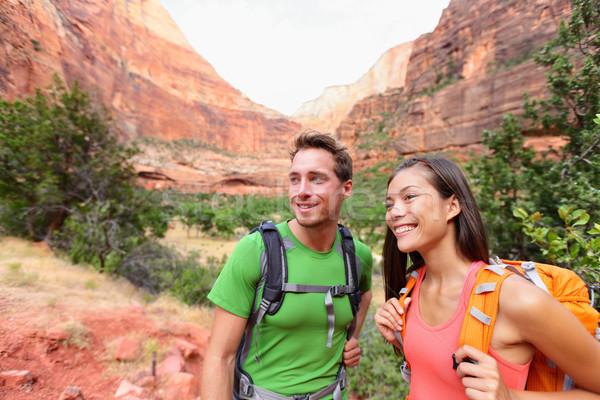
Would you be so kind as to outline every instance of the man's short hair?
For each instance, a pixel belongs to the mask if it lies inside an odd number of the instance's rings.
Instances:
[[[353,174],[352,160],[348,152],[347,146],[339,141],[331,135],[327,133],[323,133],[313,130],[306,130],[295,135],[292,144],[290,152],[292,163],[298,151],[309,148],[314,148],[323,149],[332,154],[335,162],[334,172],[341,183],[352,179]]]

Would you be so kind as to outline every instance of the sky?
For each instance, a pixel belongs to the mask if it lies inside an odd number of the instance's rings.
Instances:
[[[255,102],[290,116],[302,103],[318,98],[326,87],[354,83],[370,68],[385,51],[397,45],[414,40],[422,34],[433,31],[450,0],[160,0],[194,49],[212,65],[220,76]]]

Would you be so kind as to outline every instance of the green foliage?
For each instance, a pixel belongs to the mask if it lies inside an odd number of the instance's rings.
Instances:
[[[573,2],[573,14],[568,24],[561,24],[557,37],[548,43],[535,58],[537,63],[548,67],[547,82],[550,98],[543,100],[532,100],[525,94],[523,119],[519,120],[510,115],[506,116],[500,130],[484,133],[483,142],[488,151],[481,157],[473,160],[468,169],[474,183],[474,189],[490,238],[492,252],[507,258],[530,259],[542,254],[537,246],[533,246],[517,222],[513,220],[512,212],[517,206],[529,214],[539,212],[543,223],[550,227],[563,226],[555,210],[563,204],[588,211],[594,221],[600,219],[600,105],[598,88],[600,84],[600,0],[589,1],[577,0]],[[559,148],[552,148],[542,153],[536,153],[530,148],[525,148],[523,131],[557,135],[565,139],[565,144]]]
[[[512,217],[512,209],[518,204],[528,203],[533,193],[537,193],[543,187],[537,187],[537,173],[544,168],[534,159],[536,152],[531,148],[526,147],[521,125],[511,113],[505,116],[501,126],[501,130],[483,132],[482,143],[488,150],[488,154],[465,165],[470,174],[471,182],[483,217],[491,248],[495,254],[501,254],[505,257],[514,257],[523,258],[527,253],[527,242],[524,238],[517,223]]]
[[[161,245],[152,241],[148,241],[133,249],[126,256],[118,265],[116,273],[126,278],[135,285],[144,289],[153,294],[164,292],[169,292],[177,298],[190,305],[205,304],[209,303],[206,297],[223,266],[211,264],[203,266],[198,253],[191,253],[187,255],[182,255],[175,250]]]
[[[381,115],[384,120],[377,123],[377,127],[374,131],[364,134],[361,138],[360,143],[358,143],[357,148],[362,149],[372,149],[384,147],[389,145],[393,139],[390,137],[387,129],[385,120],[389,119],[391,116],[383,114]]]
[[[361,359],[358,366],[348,370],[348,378],[350,391],[352,395],[367,399],[388,400],[405,398],[408,393],[409,385],[403,379],[400,372],[400,367],[403,362],[403,358],[398,358],[389,343],[383,339],[375,326],[373,318],[374,307],[370,308],[359,336],[361,351]]]
[[[228,238],[236,235],[236,231],[245,234],[265,220],[281,221],[292,217],[289,207],[288,199],[284,197],[269,197],[253,195],[225,195],[216,193],[210,194],[199,193],[191,195],[187,194],[169,193],[165,200],[172,211],[172,215],[177,218],[187,226],[188,230],[194,228],[210,235]]]
[[[514,216],[521,220],[520,224],[524,233],[534,241],[541,249],[543,256],[552,263],[568,268],[574,271],[593,289],[600,294],[600,224],[590,222],[590,216],[586,211],[562,204],[558,210],[558,214],[564,225],[562,227],[548,226],[541,222],[542,214],[538,212],[531,214],[520,208],[515,208]]]
[[[340,218],[341,222],[351,230],[352,234],[366,244],[372,249],[380,248],[384,237],[386,224],[385,221],[385,208],[384,204],[386,195],[387,181],[391,172],[397,167],[397,161],[390,161],[388,162],[381,162],[370,168],[355,173],[353,180],[353,189],[352,196],[344,201]]]
[[[4,232],[37,240],[47,240],[56,248],[67,252],[75,262],[89,262],[102,271],[112,272],[129,249],[147,239],[146,235],[161,236],[167,227],[157,196],[137,186],[135,172],[128,161],[137,150],[118,143],[116,135],[111,131],[110,117],[105,109],[95,107],[89,94],[81,90],[76,81],[68,90],[55,74],[54,83],[46,92],[36,88],[35,97],[11,103],[0,101],[0,219]]]

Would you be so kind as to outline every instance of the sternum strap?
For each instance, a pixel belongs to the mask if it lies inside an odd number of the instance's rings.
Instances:
[[[353,293],[353,288],[349,285],[330,286],[318,285],[311,285],[287,283],[283,283],[283,292],[304,293],[325,293],[324,301],[327,313],[328,325],[328,330],[327,347],[331,349],[332,343],[332,339],[335,327],[335,316],[332,297],[340,297]]]

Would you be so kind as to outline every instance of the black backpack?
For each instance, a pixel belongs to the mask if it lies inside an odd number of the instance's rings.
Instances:
[[[329,329],[327,346],[331,348],[331,340],[333,332],[333,305],[330,298],[348,295],[354,317],[360,307],[361,295],[359,288],[360,271],[356,258],[354,242],[349,230],[342,225],[338,223],[338,230],[341,236],[341,245],[346,273],[346,285],[331,286],[313,285],[305,285],[288,283],[286,249],[284,241],[273,222],[264,220],[259,227],[253,229],[250,233],[258,231],[261,235],[265,246],[264,252],[261,256],[261,278],[257,286],[254,303],[239,347],[236,355],[235,372],[233,395],[234,399],[252,398],[255,390],[267,391],[254,385],[250,376],[242,368],[250,351],[252,332],[255,326],[260,323],[265,314],[274,315],[280,308],[286,292],[301,293],[325,293],[325,304],[327,309]],[[324,396],[334,393],[335,384],[341,384],[345,388],[345,368],[342,362],[336,381],[318,393]],[[354,332],[356,323],[354,318],[347,329],[347,339],[351,337]],[[260,290],[264,285],[261,299]],[[314,393],[311,398],[318,399]],[[258,302],[259,307],[255,309]],[[257,331],[255,342],[258,335]]]

